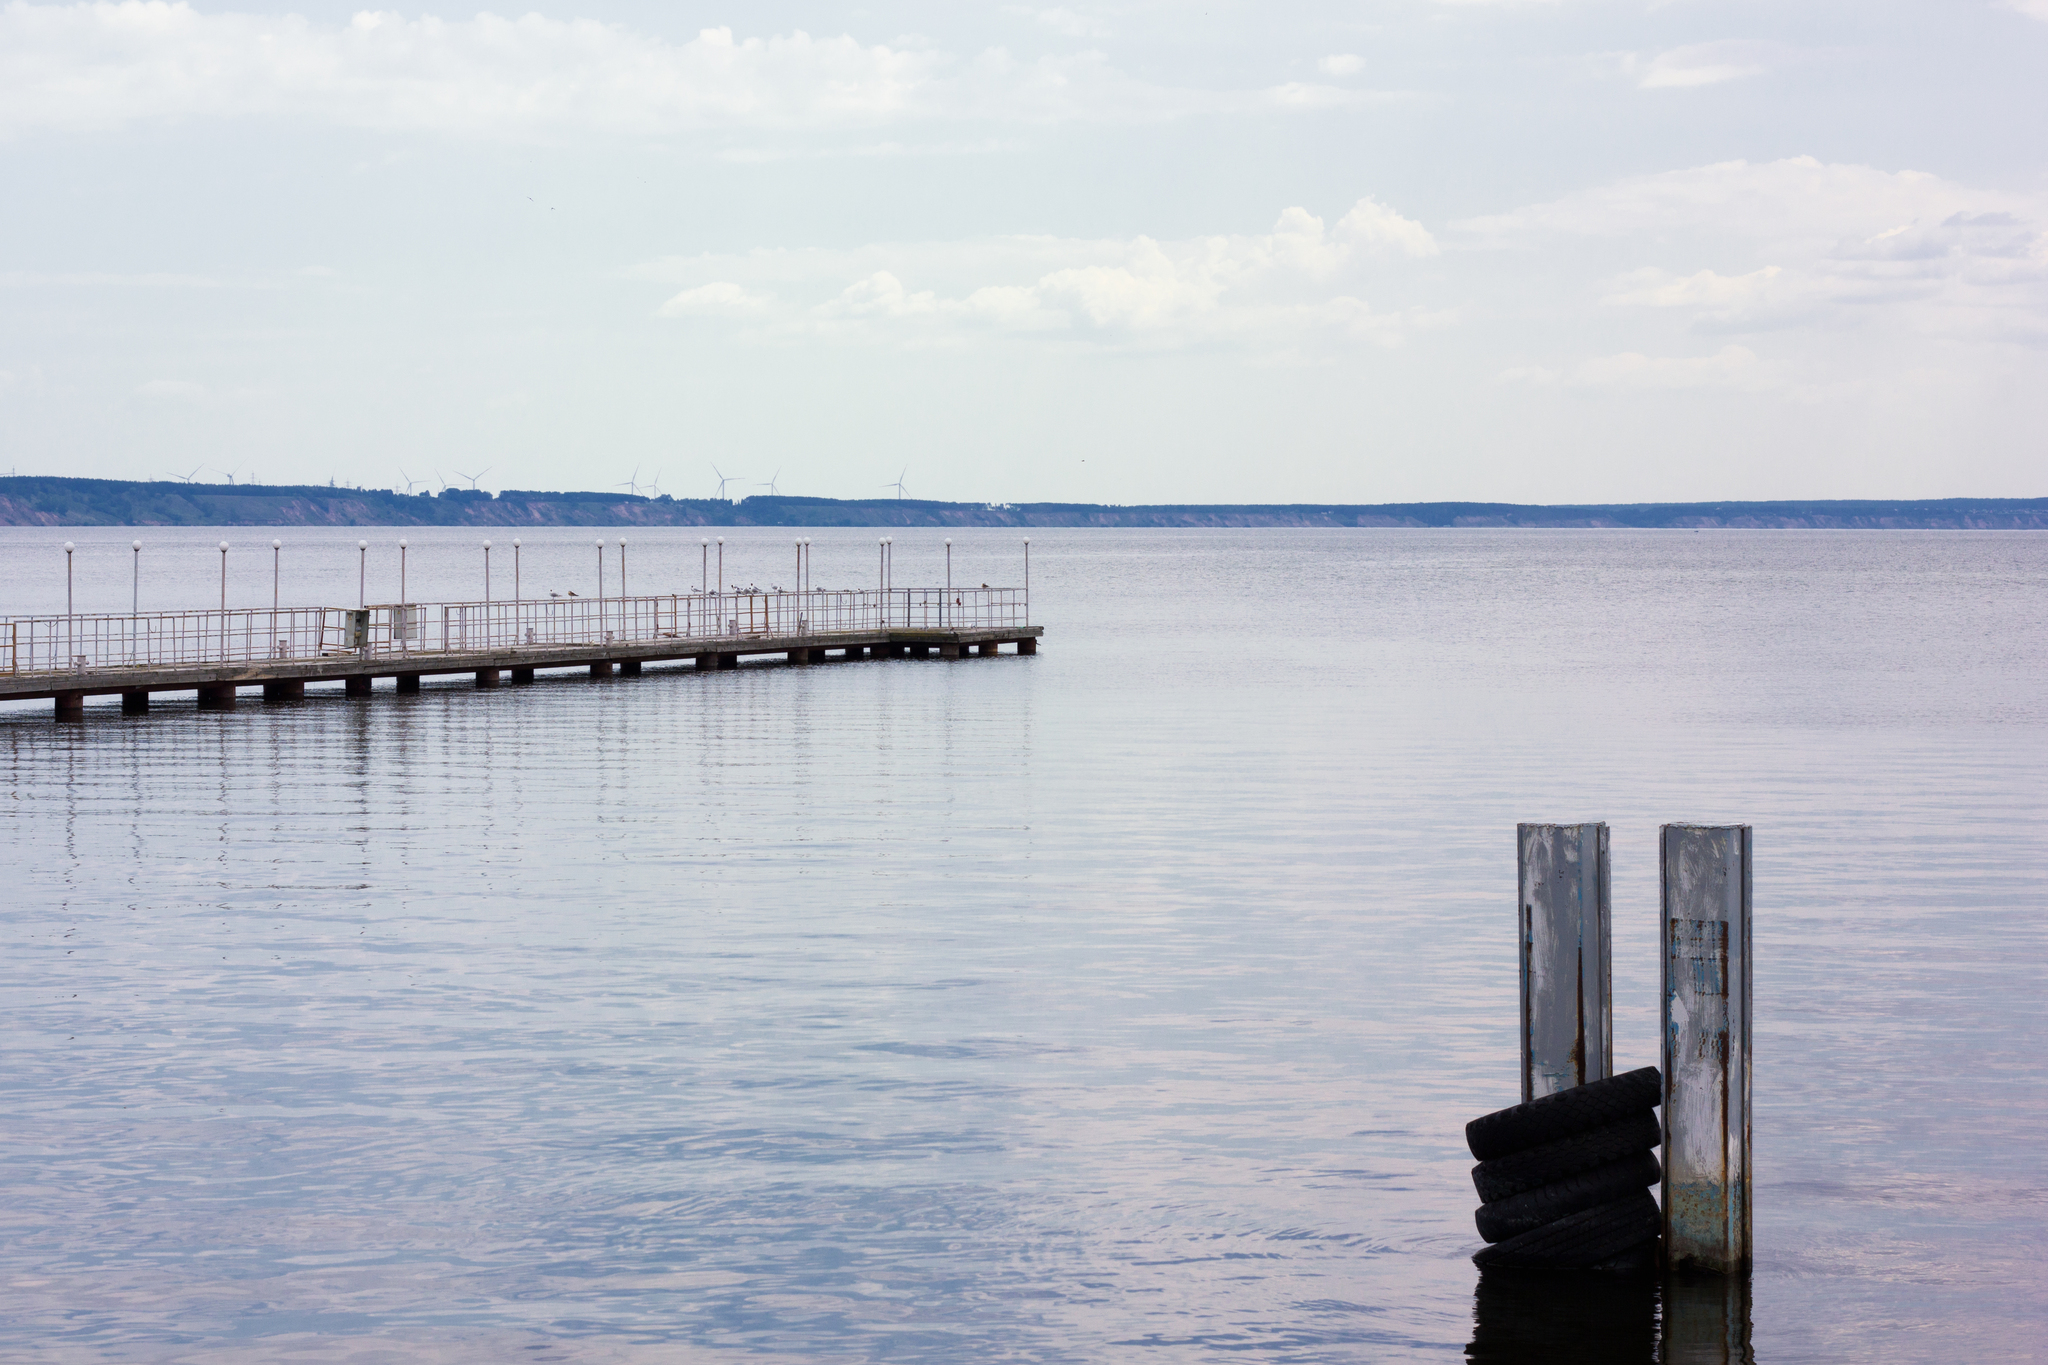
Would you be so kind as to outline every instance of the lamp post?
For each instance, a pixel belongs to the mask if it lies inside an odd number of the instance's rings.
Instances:
[[[514,537],[513,545],[515,556],[515,602],[523,600],[520,579],[520,562],[521,538]]]
[[[402,651],[409,648],[409,608],[407,604],[406,583],[406,559],[408,542],[402,538],[399,543],[401,554],[401,584],[400,601],[396,610],[398,618],[394,625],[399,636]]]
[[[221,629],[221,652],[223,661],[227,659],[229,633],[226,603],[226,566],[229,543],[224,540],[218,546],[221,557],[220,590],[220,607],[222,616]]]
[[[620,537],[618,541],[620,556],[620,584],[622,601],[628,595],[627,578],[627,562],[626,558],[627,542],[624,537]]]
[[[597,566],[598,584],[597,599],[600,605],[600,619],[602,619],[602,602],[604,598],[604,587],[603,583],[604,573],[603,563],[604,543],[603,538],[598,538],[595,543],[597,555]]]
[[[273,626],[275,615],[280,605],[281,539],[273,538]]]
[[[75,547],[74,542],[66,541],[63,546],[66,556],[67,602],[66,664],[74,662],[75,650],[75,614],[73,592],[73,554]]]
[[[709,578],[709,538],[700,538],[700,579],[699,592],[708,592],[710,587]]]
[[[490,561],[491,541],[485,540],[482,544],[484,563],[484,601],[487,606],[491,602]]]
[[[1030,539],[1025,537],[1023,541],[1024,551],[1024,559],[1025,625],[1030,625]]]
[[[725,584],[722,567],[724,538],[722,536],[717,538],[718,551],[717,559],[718,579],[717,577],[718,590],[721,595]]]
[[[947,537],[944,541],[945,551],[945,586],[941,604],[940,620],[942,629],[946,628],[947,616],[947,607],[952,596],[951,563],[951,540]]]
[[[139,555],[143,543],[138,539],[132,542],[133,562],[131,597],[131,615],[139,615]]]
[[[806,536],[803,540],[803,589],[806,593],[810,590],[811,574],[811,553],[812,539]]]
[[[366,605],[366,562],[367,540],[359,540],[359,607]]]

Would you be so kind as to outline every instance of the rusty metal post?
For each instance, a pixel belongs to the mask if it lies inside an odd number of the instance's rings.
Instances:
[[[1570,825],[1518,824],[1521,1016],[1521,1085],[1525,1102],[1612,1075],[1612,1055],[1609,830],[1604,821]]]
[[[1751,1001],[1751,827],[1670,824],[1662,828],[1664,1165],[1663,1206],[1667,1264],[1731,1275],[1747,1271],[1751,1260],[1750,1045]]]

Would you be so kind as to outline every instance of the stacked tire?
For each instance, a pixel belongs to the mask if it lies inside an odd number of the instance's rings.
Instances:
[[[1468,1145],[1478,1163],[1471,1172],[1482,1205],[1475,1214],[1480,1235],[1489,1244],[1472,1258],[1482,1267],[1623,1270],[1652,1268],[1657,1262],[1661,1214],[1648,1188],[1662,1178],[1655,1150],[1662,1139],[1656,1108],[1661,1098],[1661,1075],[1656,1067],[1646,1067],[1482,1116],[1466,1126]]]

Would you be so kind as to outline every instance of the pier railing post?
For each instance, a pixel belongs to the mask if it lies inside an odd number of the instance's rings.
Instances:
[[[1747,1271],[1751,1260],[1750,1157],[1751,887],[1751,827],[1671,824],[1663,827],[1661,841],[1663,940],[1663,1212],[1667,1262],[1674,1268],[1689,1266],[1728,1275]]]
[[[1525,1102],[1612,1075],[1612,1041],[1609,832],[1605,822],[1566,825],[1518,824],[1522,1097]]]

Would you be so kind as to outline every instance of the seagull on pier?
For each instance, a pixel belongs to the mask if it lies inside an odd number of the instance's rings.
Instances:
[[[563,595],[560,592],[551,590],[549,596],[558,599]]]
[[[574,590],[569,590],[567,595],[572,598],[578,597],[580,595]]]

